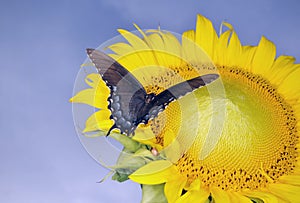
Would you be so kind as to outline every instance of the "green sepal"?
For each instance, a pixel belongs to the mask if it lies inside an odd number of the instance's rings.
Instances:
[[[142,185],[142,198],[141,203],[167,203],[167,200],[164,194],[164,184],[160,184],[156,185]]]
[[[127,136],[123,134],[117,133],[111,133],[109,136],[114,139],[121,143],[124,147],[124,148],[127,152],[131,152],[133,153],[137,151],[141,146],[142,145],[138,142],[134,140],[130,137]]]

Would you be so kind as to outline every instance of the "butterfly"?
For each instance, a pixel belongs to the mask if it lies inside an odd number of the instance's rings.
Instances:
[[[112,112],[110,117],[114,122],[114,123],[107,133],[107,137],[113,129],[119,129],[122,134],[130,135],[133,134],[138,125],[141,123],[147,124],[149,120],[154,118],[167,107],[170,103],[200,87],[204,86],[216,80],[219,76],[218,74],[208,74],[193,78],[175,85],[165,90],[158,94],[150,93],[148,94],[140,82],[124,67],[108,55],[100,51],[93,49],[87,49],[88,56],[94,65],[104,81],[110,90],[110,94],[108,98],[108,109]]]

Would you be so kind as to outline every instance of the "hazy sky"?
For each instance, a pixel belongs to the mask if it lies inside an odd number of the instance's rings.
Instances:
[[[132,23],[136,23],[142,28],[157,28],[158,24],[164,29],[180,33],[185,30],[195,28],[196,14],[200,13],[212,20],[217,29],[224,19],[233,24],[243,44],[257,44],[263,34],[276,44],[278,54],[294,55],[300,63],[300,54],[300,5],[299,1],[293,0],[282,1],[276,0],[230,0],[226,1],[216,0],[153,0],[149,1],[139,0],[54,0],[50,1],[34,0],[20,1],[15,0],[5,1],[1,0],[0,5],[0,94],[1,102],[0,127],[1,131],[0,152],[0,202],[15,203],[19,202],[42,203],[68,202],[73,203],[91,203],[122,202],[139,203],[141,196],[140,185],[128,182],[120,184],[115,181],[108,180],[101,184],[95,183],[105,176],[107,171],[90,157],[81,144],[74,129],[72,114],[72,106],[67,100],[72,96],[73,84],[81,63],[86,59],[85,48],[90,47],[97,47],[105,41],[117,35],[116,29],[123,28],[130,30],[134,29]]]

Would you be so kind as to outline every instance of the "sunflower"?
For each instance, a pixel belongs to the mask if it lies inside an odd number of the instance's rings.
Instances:
[[[300,112],[300,88],[298,80],[300,76],[300,65],[294,64],[295,58],[288,56],[280,56],[276,58],[276,49],[274,44],[263,36],[257,46],[242,46],[231,24],[223,23],[229,29],[218,36],[211,22],[203,16],[198,15],[196,29],[184,32],[181,37],[181,42],[171,33],[158,30],[149,30],[145,33],[136,26],[140,33],[139,35],[123,30],[118,31],[128,41],[114,44],[108,47],[115,53],[110,55],[130,71],[142,84],[148,92],[158,93],[179,82],[208,73],[217,73],[221,76],[219,80],[203,88],[198,89],[191,94],[185,96],[170,104],[161,114],[146,125],[140,125],[133,139],[156,150],[161,158],[148,162],[130,175],[130,179],[141,184],[150,185],[164,184],[163,192],[168,202],[299,202],[300,186],[299,142]],[[109,118],[110,114],[106,100],[110,93],[98,74],[90,74],[85,81],[92,87],[78,93],[71,101],[85,103],[100,109],[87,119],[85,132],[97,130],[107,131],[113,123]]]

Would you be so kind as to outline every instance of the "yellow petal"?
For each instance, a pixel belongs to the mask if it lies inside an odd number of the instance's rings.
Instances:
[[[70,102],[79,103],[84,103],[97,108],[107,108],[108,104],[107,99],[109,95],[109,90],[104,81],[102,80],[100,75],[95,73],[93,73],[86,76],[85,81],[92,88],[86,89],[83,90],[77,93],[74,97],[70,99]]]
[[[236,203],[234,202],[239,203],[253,203],[249,198],[244,196],[237,192],[228,192],[228,194],[230,198],[231,202]]]
[[[299,79],[300,77],[300,65],[298,65],[296,70],[286,77],[282,83],[278,88],[278,91],[286,96],[288,99],[293,100],[299,101],[300,91]]]
[[[181,196],[183,187],[186,183],[186,179],[182,179],[184,178],[172,181],[170,181],[166,182],[164,190],[165,191],[165,195],[169,203],[170,202],[174,202]]]
[[[157,65],[164,67],[168,67],[173,65],[172,61],[171,59],[175,57],[171,54],[166,52],[165,47],[165,45],[161,35],[157,33],[156,33],[148,35],[145,39],[149,47],[153,49],[153,55],[155,56],[157,63]]]
[[[299,202],[300,187],[298,186],[291,185],[285,184],[281,184],[277,183],[275,184],[270,184],[268,189],[269,189],[270,192],[284,200],[291,202]]]
[[[185,31],[182,36],[182,42],[183,54],[183,58],[187,61],[192,64],[196,64],[197,58],[196,60],[195,51],[194,52],[195,48],[194,49],[195,43],[194,44],[195,38],[195,34],[194,30],[187,30],[189,31]]]
[[[167,32],[168,33],[162,33],[161,35],[165,45],[165,49],[167,52],[172,53],[179,57],[181,56],[181,45],[177,38],[172,34]]]
[[[88,88],[77,93],[74,97],[70,99],[70,102],[77,103],[82,103],[87,104],[94,107],[103,109],[108,107],[108,100],[107,102],[108,95],[103,92],[99,91],[96,92],[95,89]]]
[[[168,67],[176,64],[177,63],[172,60],[181,60],[180,57],[180,51],[178,54],[178,49],[176,48],[174,50],[170,50],[170,48],[168,47],[172,46],[177,47],[175,46],[181,46],[178,44],[172,45],[169,43],[173,42],[177,43],[176,42],[177,39],[169,36],[168,34],[164,34],[160,35],[157,33],[156,33],[148,36],[148,40],[149,46],[151,46],[155,51],[153,52],[156,57],[157,60],[159,65],[164,67]]]
[[[285,175],[281,177],[280,176],[279,181],[282,183],[300,186],[300,176],[298,175]]]
[[[175,138],[175,133],[170,129],[166,129],[166,131],[164,131],[164,143],[167,143],[163,145],[165,146],[164,147],[163,151],[168,159],[169,160],[174,163],[178,161],[181,157],[183,153],[182,151],[183,151],[181,146],[179,140]]]
[[[146,35],[137,24],[133,23],[135,24],[133,24],[136,29],[140,32],[141,35],[142,33],[142,36],[145,42],[147,42],[147,36]]]
[[[173,178],[178,173],[175,167],[171,162],[163,160],[159,160],[157,161],[153,161],[142,167],[129,176],[130,179],[141,184],[159,184],[164,183]]]
[[[252,67],[252,63],[254,56],[256,52],[257,47],[249,46],[243,46],[242,49],[241,61],[240,59],[241,66],[240,67],[250,71]]]
[[[164,42],[161,36],[161,35],[158,34],[158,33],[154,33],[147,36],[147,38],[146,43],[147,41],[148,46],[152,48],[153,50],[157,50],[161,51],[166,49],[165,48]]]
[[[121,42],[113,44],[107,47],[118,55],[121,56],[122,56],[129,53],[133,51],[132,45],[131,47],[129,44]]]
[[[166,50],[167,55],[169,55],[170,56],[166,58],[168,64],[172,64],[174,66],[180,66],[182,63],[182,52],[181,54],[182,47],[178,40],[175,36],[170,33],[162,33],[161,36],[164,42],[165,52]]]
[[[195,179],[192,183],[188,185],[188,183],[185,188],[187,191],[195,191],[193,190],[197,191],[200,190],[201,186],[201,182],[200,179]]]
[[[138,128],[135,131],[135,135],[131,138],[134,140],[144,144],[149,145],[154,148],[158,150],[159,151],[161,151],[162,147],[162,146],[156,143],[156,137],[152,130],[151,129],[150,125],[148,126],[143,127],[142,128],[141,123]]]
[[[255,55],[253,59],[252,68],[253,73],[262,75],[263,76],[269,73],[275,58],[276,52],[276,48],[274,44],[270,41],[264,37],[262,37],[257,48]]]
[[[128,70],[131,71],[141,67],[147,66],[156,65],[158,64],[154,55],[152,51],[145,42],[140,38],[132,33],[125,30],[119,29],[121,30],[118,30],[123,37],[129,42],[129,44],[125,43],[116,43],[107,47],[117,54],[110,54],[111,57],[117,61]]]
[[[122,29],[118,29],[119,33],[129,42],[135,51],[135,55],[136,53],[140,58],[143,63],[142,65],[146,66],[153,65],[158,65],[158,64],[154,55],[153,54],[152,50],[149,47],[146,42],[136,35],[128,31]]]
[[[85,81],[91,88],[83,90],[77,93],[74,97],[70,99],[70,102],[80,103],[84,103],[93,106],[97,108],[107,108],[108,104],[107,99],[108,98],[110,93],[108,88],[105,83],[101,78],[100,74],[94,73],[93,73],[86,76]]]
[[[188,203],[192,202],[203,203],[207,202],[209,196],[209,192],[206,190],[201,188],[200,180],[198,179],[197,179],[193,181],[187,190],[188,191],[175,202],[178,203]]]
[[[110,58],[111,57],[119,63],[128,70],[131,71],[132,71],[140,67],[144,66],[144,62],[139,55],[135,49],[129,45],[124,43],[118,43],[108,47],[110,48],[110,49],[116,53],[117,54],[109,54]]]
[[[206,203],[208,199],[209,193],[210,192],[204,191],[198,190],[200,191],[196,191],[188,192],[179,198],[176,202],[177,203]]]
[[[145,42],[140,38],[136,35],[135,35],[132,33],[126,30],[122,29],[118,29],[119,32],[131,45],[133,47],[136,49],[142,50],[149,49],[149,48]]]
[[[99,85],[104,86],[105,86],[105,84],[101,78],[100,74],[96,73],[92,73],[92,74],[87,75],[85,79],[85,82],[91,87],[96,89]]]
[[[96,112],[89,117],[86,122],[86,126],[83,132],[89,132],[99,130],[109,130],[112,125],[113,125],[113,121],[109,119],[111,112],[108,110],[100,110]]]
[[[269,74],[268,78],[270,81],[272,83],[278,86],[282,83],[282,82],[291,72],[295,70],[297,66],[294,64],[295,60],[295,58],[294,57],[286,56],[279,56],[275,61]]]
[[[233,30],[233,27],[230,23],[223,21],[221,27],[221,29],[223,25],[227,27],[229,28],[227,29]]]
[[[215,203],[229,203],[231,202],[228,193],[220,188],[215,187],[211,189],[211,193],[212,197],[213,198]]]
[[[216,47],[216,52],[218,53],[215,58],[214,62],[218,65],[227,65],[228,63],[228,43],[230,36],[232,32],[231,30],[227,30],[220,36],[218,40],[215,49]]]
[[[272,194],[265,191],[243,191],[242,194],[244,194],[246,196],[260,199],[264,201],[264,203],[279,203],[279,201],[277,197]]]
[[[217,38],[217,35],[211,21],[204,17],[205,16],[198,15],[197,18],[195,39],[197,44],[212,58],[214,57],[213,54],[214,44]]]
[[[154,137],[155,139],[155,135],[151,129],[150,125],[146,126],[147,125],[140,124],[136,130],[135,131],[135,135],[131,138],[137,141],[141,142],[153,139]]]
[[[176,137],[176,135],[171,128],[167,128],[163,131],[164,139],[164,146],[166,147],[170,145],[174,140]]]
[[[242,65],[241,62],[242,64],[241,60],[242,48],[241,44],[237,35],[236,32],[233,31],[229,42],[228,49],[228,56],[227,54],[228,60],[228,66],[238,66],[238,67]]]
[[[159,51],[164,50],[164,43],[161,37],[160,32],[159,30],[155,30],[153,34],[146,35],[135,23],[134,25],[137,29],[142,35],[143,36],[143,40],[147,43],[148,47],[152,49],[154,51],[161,50]]]

